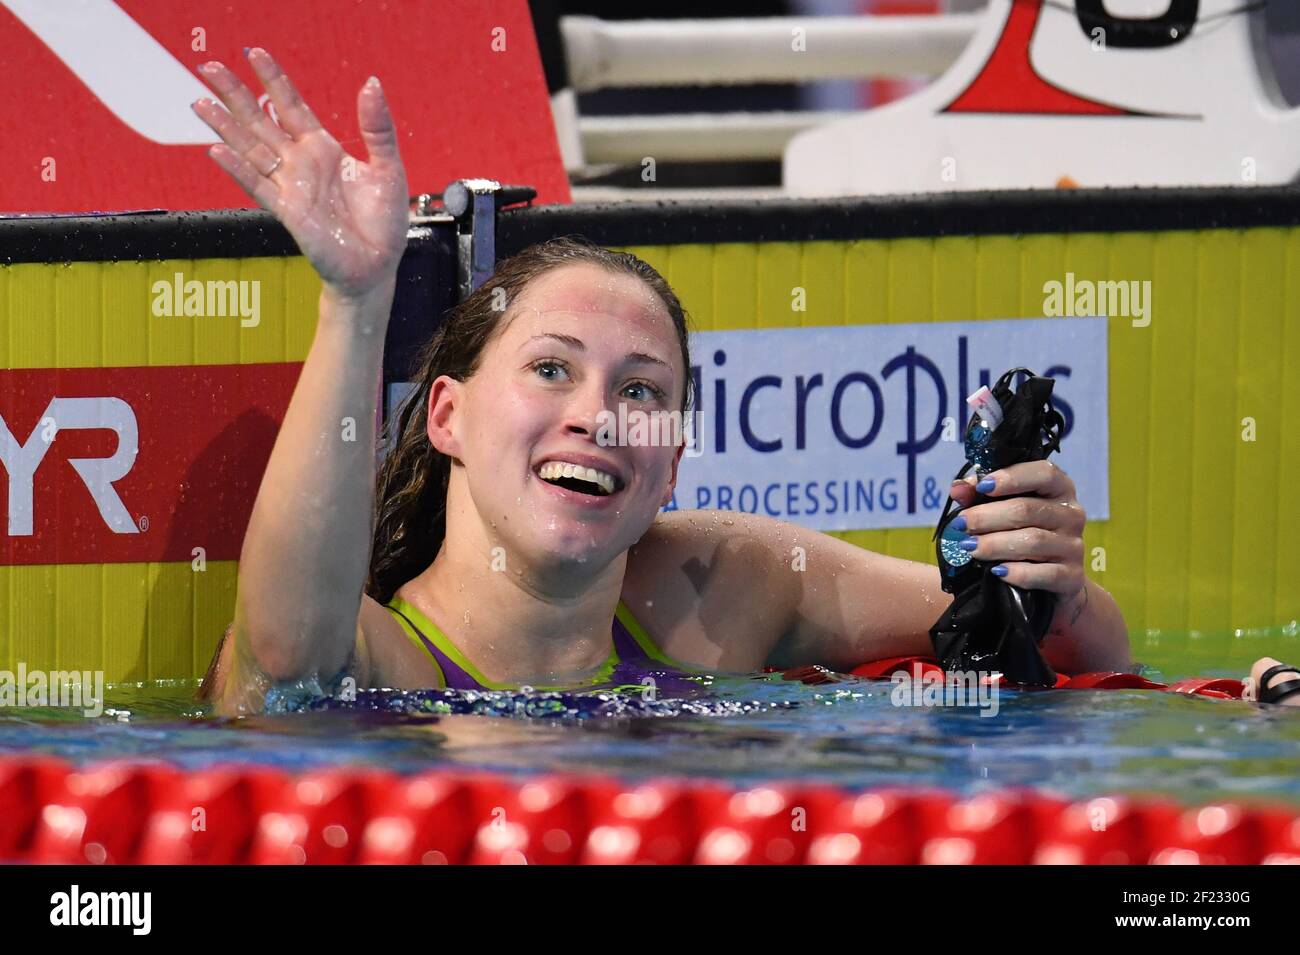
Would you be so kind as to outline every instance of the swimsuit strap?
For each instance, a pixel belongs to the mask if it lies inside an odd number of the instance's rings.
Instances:
[[[635,617],[626,603],[621,599],[617,606],[614,624],[615,644],[621,659],[626,660],[652,661],[663,666],[685,672],[699,672],[696,667],[682,663],[664,654],[645,629]],[[621,633],[623,639],[631,638],[625,653],[624,644],[619,642]]]
[[[472,665],[436,626],[414,606],[395,596],[385,607],[397,616],[406,633],[427,652],[439,670],[446,688],[468,690],[507,689],[508,685],[491,683],[481,673],[471,672]],[[617,664],[623,662],[657,663],[679,666],[661,653],[624,602],[620,599],[611,628],[613,643],[611,654],[591,681],[598,682],[607,678]],[[417,625],[413,617],[419,618],[432,628],[432,638]],[[438,644],[446,641],[449,652]]]
[[[612,636],[617,662],[645,661],[650,659],[649,655],[632,634],[617,614],[612,623]]]
[[[452,660],[431,640],[418,627],[407,615],[390,603],[387,608],[399,617],[408,625],[410,633],[417,637],[423,647],[432,658],[442,677],[443,683],[447,688],[480,690],[487,688]]]

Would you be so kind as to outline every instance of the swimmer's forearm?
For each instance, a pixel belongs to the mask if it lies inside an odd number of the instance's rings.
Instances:
[[[239,570],[236,630],[246,638],[259,666],[274,680],[334,675],[345,663],[353,647],[370,546],[375,473],[375,419],[385,334],[395,286],[392,280],[361,301],[343,301],[327,287],[322,291],[318,326],[263,477],[244,540]]]
[[[1087,580],[1084,587],[1071,599],[1058,599],[1054,617],[1043,643],[1044,656],[1052,666],[1070,674],[1101,671],[1128,671],[1132,665],[1127,625],[1117,604],[1108,592],[1091,580]]]

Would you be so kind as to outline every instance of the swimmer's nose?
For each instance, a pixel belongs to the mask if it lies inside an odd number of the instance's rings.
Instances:
[[[569,433],[597,437],[603,423],[609,420],[610,411],[603,389],[593,386],[588,386],[574,392],[572,399],[565,407],[564,429]]]

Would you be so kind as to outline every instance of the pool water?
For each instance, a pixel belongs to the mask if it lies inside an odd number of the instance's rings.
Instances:
[[[736,786],[782,778],[860,788],[890,785],[940,786],[965,794],[1001,787],[1026,787],[1070,797],[1110,793],[1164,795],[1189,804],[1221,799],[1264,799],[1300,804],[1300,709],[1184,696],[1145,690],[1000,691],[994,717],[978,706],[899,706],[891,682],[846,678],[813,686],[771,675],[706,677],[670,695],[479,692],[457,691],[361,692],[354,703],[320,699],[294,711],[235,719],[215,718],[193,698],[193,681],[109,687],[102,716],[86,719],[78,709],[0,709],[0,753],[47,753],[81,764],[113,758],[164,760],[189,769],[236,761],[294,770],[353,765],[411,773],[436,768],[463,768],[518,774],[563,771],[610,774],[631,781],[666,775],[714,779]],[[1240,633],[1219,648],[1227,666],[1201,666],[1187,636],[1134,644],[1135,656],[1161,662],[1143,674],[1162,683],[1192,675],[1241,677],[1255,656],[1300,657],[1300,640],[1277,631],[1242,648]]]

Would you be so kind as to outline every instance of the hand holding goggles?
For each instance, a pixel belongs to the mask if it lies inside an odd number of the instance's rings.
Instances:
[[[950,497],[934,533],[943,590],[956,598],[930,631],[937,656],[946,670],[980,670],[1001,672],[1007,681],[1027,685],[1054,685],[1057,677],[1038,649],[1055,610],[1055,595],[1048,591],[1021,589],[990,573],[993,563],[974,558],[959,545],[967,535],[949,527],[956,514]],[[992,389],[983,387],[967,400],[973,411],[965,433],[966,463],[956,475],[962,479],[973,466],[979,476],[1025,461],[1042,460],[1058,448],[1064,418],[1049,403],[1055,379],[1038,377],[1026,368],[1015,368],[1002,375]],[[1009,383],[1020,372],[1027,376],[1014,393]],[[980,494],[975,505],[991,499]]]

